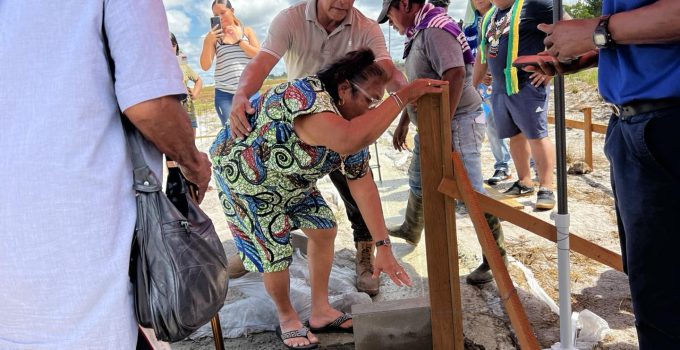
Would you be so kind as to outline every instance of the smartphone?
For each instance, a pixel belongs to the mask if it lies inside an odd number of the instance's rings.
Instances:
[[[221,29],[221,21],[219,16],[215,16],[210,18],[211,25],[210,28],[213,29],[213,28],[217,29]],[[218,28],[215,28],[216,27]]]
[[[533,55],[529,55],[525,56],[520,56],[511,64],[518,69],[522,69],[529,66],[533,66],[538,67],[538,60],[541,59],[548,64],[554,64],[559,62],[557,58],[551,56]]]

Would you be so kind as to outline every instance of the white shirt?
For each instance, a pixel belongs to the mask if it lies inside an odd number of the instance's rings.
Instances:
[[[103,13],[116,69],[116,96],[122,109],[153,98],[185,93],[182,76],[170,44],[167,22],[162,2],[157,0],[20,1],[2,0],[0,6],[0,147],[0,164],[0,349],[135,349],[136,325],[128,273],[130,247],[135,219],[135,203],[132,188],[132,172],[104,51],[101,33]],[[160,159],[156,153],[151,162],[159,171]]]

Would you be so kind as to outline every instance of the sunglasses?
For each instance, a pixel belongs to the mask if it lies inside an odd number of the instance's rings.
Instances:
[[[369,100],[368,109],[373,109],[380,105],[382,101],[381,99],[377,99],[372,97],[362,88],[361,87],[354,83],[350,83],[350,84]]]

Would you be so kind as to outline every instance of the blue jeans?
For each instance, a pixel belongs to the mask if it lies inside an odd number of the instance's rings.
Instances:
[[[484,100],[485,107],[484,109],[486,116],[486,122],[487,132],[486,132],[492,153],[495,159],[494,170],[502,170],[508,172],[510,164],[512,160],[509,150],[508,139],[499,139],[497,135],[496,124],[494,118],[493,110],[491,107],[490,97]]]
[[[229,93],[215,88],[215,98],[214,102],[216,111],[221,122],[222,126],[224,126],[227,124],[231,110],[233,98],[234,94]]]
[[[680,188],[677,183],[680,178],[680,164],[677,160],[677,152],[680,148],[680,113],[672,109],[637,115],[625,120],[615,117],[611,118],[605,141],[605,152],[611,164],[611,179],[615,202],[624,269],[628,275],[640,349],[677,349],[680,342],[680,276],[678,254],[680,247],[680,228],[676,220],[680,206]]]
[[[452,144],[452,149],[461,153],[461,157],[468,175],[473,187],[477,192],[486,193],[483,187],[483,181],[481,171],[481,152],[484,135],[486,131],[486,124],[478,121],[483,118],[481,112],[474,112],[455,116],[451,122]],[[418,197],[422,197],[422,191],[420,165],[420,155],[419,134],[416,134],[414,140],[413,156],[411,162],[408,173],[410,190]]]

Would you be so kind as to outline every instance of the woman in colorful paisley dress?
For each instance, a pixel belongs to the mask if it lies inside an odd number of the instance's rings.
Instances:
[[[316,181],[337,168],[344,169],[351,190],[367,223],[374,241],[378,242],[387,238],[379,195],[370,171],[368,147],[383,133],[406,104],[427,93],[441,91],[442,82],[431,80],[416,80],[381,103],[388,76],[374,61],[374,54],[368,49],[351,52],[313,76],[294,80],[272,88],[252,102],[256,112],[249,118],[253,131],[241,141],[230,137],[229,126],[223,128],[210,150],[221,203],[241,257],[247,270],[263,272],[264,285],[276,305],[280,324],[277,332],[287,346],[295,348],[315,348],[319,340],[310,331],[352,331],[351,316],[332,308],[328,301],[328,283],[334,252],[334,241],[337,230],[334,214],[325,202],[316,186]],[[308,328],[303,326],[290,301],[288,268],[292,260],[293,249],[290,242],[290,230],[298,227],[307,235],[312,305]],[[383,271],[398,285],[411,285],[409,277],[393,256],[389,244],[376,249],[374,279]]]

